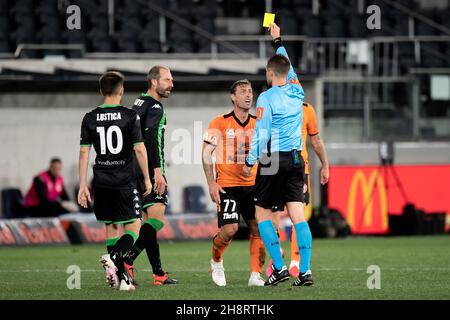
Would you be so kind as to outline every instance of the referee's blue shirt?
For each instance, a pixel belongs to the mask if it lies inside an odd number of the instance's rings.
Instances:
[[[291,64],[286,84],[282,86],[275,86],[264,92],[259,96],[256,103],[257,115],[256,128],[251,143],[249,152],[246,159],[246,165],[253,166],[259,159],[261,153],[288,152],[294,149],[301,150],[302,146],[301,127],[302,129],[302,106],[304,95],[304,91]],[[288,57],[286,49],[282,46],[277,49],[276,53]]]

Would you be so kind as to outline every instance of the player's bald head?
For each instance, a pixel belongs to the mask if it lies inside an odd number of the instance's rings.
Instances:
[[[157,66],[153,66],[149,71],[147,78],[150,88],[151,86],[151,80],[155,80],[159,81],[159,80],[161,77],[161,71],[163,70],[167,72],[170,72],[170,69],[166,67],[158,65]]]
[[[288,58],[283,55],[277,54],[275,54],[269,58],[266,68],[267,69],[272,71],[276,77],[282,77],[287,75],[289,71],[290,67],[290,63],[288,59]]]

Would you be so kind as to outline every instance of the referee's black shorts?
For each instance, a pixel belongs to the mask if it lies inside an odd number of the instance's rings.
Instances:
[[[281,203],[294,202],[305,202],[305,195],[303,192],[303,186],[305,182],[305,166],[303,158],[299,155],[299,164],[293,164],[291,152],[277,152],[270,156],[268,164],[259,163],[258,168],[254,191],[255,193],[255,205],[262,207],[266,209],[271,209]],[[277,168],[273,173],[268,167]]]
[[[310,200],[310,186],[309,175],[307,174],[305,174],[305,182],[307,186],[307,190],[304,194],[304,201],[305,205],[308,205]],[[272,211],[275,212],[279,211],[283,211],[285,207],[285,203],[284,203],[280,200],[279,204],[275,206],[272,207]]]

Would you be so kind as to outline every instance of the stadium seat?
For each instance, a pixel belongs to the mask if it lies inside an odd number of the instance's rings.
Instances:
[[[0,32],[0,40],[10,39],[9,38],[9,34],[11,29],[10,26],[10,21],[8,16],[3,14],[0,11],[0,30],[2,30],[2,32]]]
[[[343,1],[335,0],[327,0],[324,4],[324,5],[320,10],[320,14],[325,17],[326,20],[339,18],[342,17],[346,16],[350,10],[344,5]]]
[[[307,13],[311,13],[312,7],[312,0],[292,0],[292,7],[296,9],[300,8],[305,12],[306,10],[310,12]]]
[[[198,185],[190,185],[192,186],[187,186],[183,188],[183,213],[207,213],[206,195],[204,190],[202,186]]]
[[[203,6],[199,6],[196,10],[195,21],[196,19],[196,26],[205,31],[215,36],[216,30],[214,20],[214,16],[215,12],[208,8]],[[196,46],[196,52],[207,53],[211,51],[211,44],[210,40],[195,33],[194,38]]]
[[[299,31],[299,24],[297,19],[293,13],[291,12],[293,11],[285,10],[280,10],[276,12],[276,13],[278,17],[280,29],[284,31],[283,32],[284,35],[297,35]]]
[[[181,25],[177,23],[173,22],[170,25],[170,30],[169,34],[168,41],[170,48],[170,52],[181,53],[185,53],[194,52],[194,44],[192,40],[194,35],[192,31]],[[177,14],[181,18],[191,23],[192,23],[192,17],[187,10],[182,11]]]
[[[142,8],[141,4],[137,3],[137,1],[127,1],[123,3],[123,7],[120,7],[119,11],[118,9],[119,14],[120,14],[126,17],[139,16],[142,10]]]
[[[450,5],[449,8],[447,10],[443,10],[439,12],[440,17],[439,18],[441,24],[446,27],[450,29]]]
[[[99,20],[96,25],[92,28],[88,34],[88,39],[90,40],[90,44],[89,51],[96,52],[113,52],[113,43],[112,39],[108,36],[108,24],[106,20],[100,19]]]
[[[0,0],[0,13],[8,13],[10,8],[8,1],[9,0]]]
[[[31,31],[27,29],[29,28],[21,27],[15,31],[11,33],[11,37],[13,44],[17,45],[27,43],[36,43],[37,41],[36,35],[34,31],[30,32]],[[27,51],[23,51],[21,54],[21,58],[37,58],[39,55],[37,51],[33,50],[29,50]]]
[[[448,66],[448,56],[446,56],[444,51],[445,47],[439,43],[421,43],[421,66],[424,67],[434,68],[439,67],[444,67]]]
[[[423,22],[416,19],[415,22],[415,34],[420,36],[423,35],[435,35],[439,34],[439,30],[435,28],[426,23]],[[438,21],[438,19],[437,15],[435,15],[434,11],[431,11],[427,12],[420,12],[430,19],[434,21]]]
[[[116,45],[119,52],[139,52],[139,48],[138,43],[136,40],[136,36],[142,29],[141,25],[139,25],[137,21],[131,20],[129,21],[125,19],[121,26],[121,30],[115,34],[117,40]]]
[[[3,53],[12,52],[12,49],[10,44],[9,41],[0,39],[0,53]]]
[[[320,17],[319,16],[315,16],[311,14],[305,14],[305,12],[297,9],[296,14],[302,25],[300,31],[302,35],[305,35],[311,37],[321,37],[322,35],[322,26],[323,24]]]
[[[16,0],[9,4],[14,4],[10,10],[10,14],[12,15],[19,16],[23,16],[28,15],[33,13],[34,6],[33,5],[33,0]]]
[[[363,16],[357,15],[353,15],[349,17],[348,28],[348,35],[351,37],[361,38],[367,36],[370,30],[366,28],[366,18]]]
[[[152,53],[160,53],[162,50],[160,41],[157,39],[148,39],[144,41],[141,41],[141,48],[143,52]]]
[[[58,14],[58,0],[40,0],[38,6],[35,10],[36,13],[40,15],[45,15],[50,16],[48,15],[57,16]]]
[[[346,24],[344,16],[336,18],[335,19],[326,21],[324,28],[324,35],[328,37],[345,37],[346,35],[346,30],[345,26]]]
[[[406,16],[402,14],[399,14],[395,16],[394,21],[394,35],[403,36],[409,35],[409,22]]]
[[[23,213],[22,206],[23,197],[22,193],[19,189],[13,188],[7,188],[1,190],[2,207],[3,217],[8,219],[15,218],[23,217]]]

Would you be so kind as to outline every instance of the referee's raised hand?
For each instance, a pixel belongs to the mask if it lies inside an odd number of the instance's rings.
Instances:
[[[281,37],[280,30],[279,26],[276,24],[274,23],[270,25],[269,30],[271,36],[273,40],[277,38]]]

